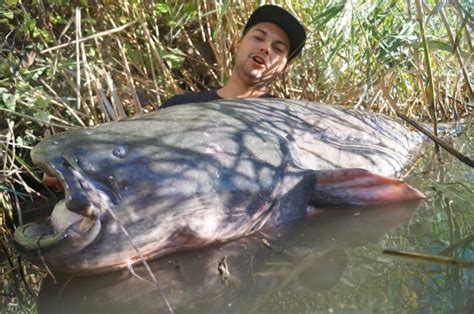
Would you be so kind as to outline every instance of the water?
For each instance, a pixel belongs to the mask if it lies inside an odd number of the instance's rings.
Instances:
[[[198,251],[181,253],[153,261],[151,266],[168,300],[176,313],[360,313],[373,312],[474,313],[474,268],[461,267],[392,257],[381,253],[385,249],[392,249],[453,257],[459,260],[474,260],[474,170],[443,153],[443,163],[435,159],[430,146],[407,181],[427,194],[428,199],[420,204],[407,203],[373,208],[320,209],[314,216],[282,228],[269,230],[227,244]],[[137,266],[134,270],[150,282],[136,278],[127,270],[90,278],[57,278],[57,285],[49,277],[43,281],[38,301],[39,313],[63,312],[68,313],[131,313],[168,312],[165,304],[143,267]],[[465,135],[454,143],[457,149],[470,156],[474,150],[474,141]]]

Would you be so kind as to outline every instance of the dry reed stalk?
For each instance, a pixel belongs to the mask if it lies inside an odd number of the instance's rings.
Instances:
[[[215,41],[213,37],[211,29],[213,28],[212,25],[211,16],[207,14],[204,16],[199,16],[199,22],[201,25],[203,20],[207,21],[201,28],[204,32],[203,36],[204,38],[204,42],[208,45],[212,52],[212,54],[218,65],[218,68],[221,69],[221,75],[220,80],[218,80],[221,85],[224,80],[224,71],[228,70],[227,64],[225,60],[226,58],[222,58],[222,56],[219,52],[223,50],[216,46]],[[207,1],[203,1],[204,11],[209,13],[210,11],[207,6]],[[216,6],[214,11],[218,11],[217,6]],[[201,10],[197,11],[201,14]]]
[[[81,69],[80,52],[80,48],[79,41],[81,38],[81,12],[79,7],[76,7],[75,21],[76,27],[76,82],[76,93],[77,109],[80,110],[81,106]]]
[[[192,74],[188,73],[190,72],[186,70],[184,70],[180,71],[181,74],[186,81],[186,84],[191,91],[198,91],[201,89],[196,85],[202,83],[198,81],[197,81]]]
[[[95,111],[94,108],[97,108],[93,91],[94,88],[96,90],[96,94],[98,98],[97,103],[99,104],[99,108],[102,114],[103,120],[107,122],[111,121],[110,117],[109,117],[107,109],[104,104],[101,100],[100,95],[95,88],[97,83],[97,80],[93,73],[91,68],[87,60],[85,49],[82,42],[81,44],[82,60],[84,68],[85,82],[84,86],[86,89],[88,94],[88,98],[90,103],[90,111]],[[85,100],[83,101],[87,104],[88,102]]]
[[[468,95],[471,100],[473,100],[474,98],[473,89],[470,82],[469,74],[468,74],[465,66],[464,61],[460,53],[459,48],[457,44],[457,39],[456,41],[454,37],[448,21],[443,9],[441,8],[439,12],[447,31],[448,37],[453,48],[453,53],[455,54],[460,66],[464,80],[465,85],[467,90],[469,94]]]
[[[26,182],[22,176],[22,171],[17,171],[13,173],[12,172],[10,179],[14,184],[12,184],[13,187],[15,183],[16,184],[22,187],[28,195],[32,197],[34,196],[38,197],[42,195],[34,189],[30,187],[30,185]],[[30,175],[34,173],[27,167],[26,163],[22,162],[23,163],[20,163]],[[35,176],[39,181],[39,179],[35,174]],[[17,157],[17,161],[19,160]]]
[[[96,64],[105,64],[105,62],[102,53],[103,47],[101,43],[101,42],[103,42],[98,40],[103,36],[95,36],[92,38],[94,41],[96,49],[94,49],[94,52],[98,54],[94,57],[99,61],[94,63]],[[89,6],[85,8],[87,15],[88,19],[93,20],[94,20],[94,17],[90,15]],[[94,26],[95,25],[91,23],[89,26],[90,27],[92,32],[98,34]],[[134,22],[130,22],[131,24],[136,23]],[[108,35],[113,33],[109,33],[105,35]],[[104,38],[104,41],[108,39]],[[128,25],[127,23],[123,26]]]
[[[4,143],[10,143],[13,148],[12,153],[11,155],[7,154],[6,153],[7,146],[5,146],[5,151],[3,148],[2,151],[2,155],[4,155],[3,164],[3,170],[6,178],[10,176],[6,173],[11,171],[14,167],[14,162],[13,162],[16,157],[16,150],[15,148],[16,142],[14,134],[14,122],[9,120],[10,121],[7,121],[8,126],[8,130],[6,136],[6,142]],[[7,166],[7,162],[9,161],[10,166],[8,168]]]
[[[10,195],[6,189],[1,189],[0,192],[0,205],[2,209],[2,211],[0,211],[0,226],[2,226],[1,233],[3,234],[9,228],[5,228],[6,222],[6,215],[9,219],[10,217],[10,213],[12,213],[13,212],[11,196]],[[4,180],[3,183],[6,187],[6,180]],[[7,256],[7,254],[4,255]]]
[[[201,41],[204,42],[206,41],[206,38],[204,29],[203,25],[201,21],[203,20],[203,16],[201,8],[201,4],[199,1],[197,5],[197,9],[198,19],[199,23],[198,23],[200,30],[199,34],[201,35]]]
[[[77,126],[71,125],[62,125],[47,121],[42,120],[28,115],[17,112],[16,111],[0,107],[0,111],[1,111],[14,115],[18,116],[37,123],[41,125],[45,125],[52,126],[59,128],[65,129],[65,130],[69,129],[78,128]]]
[[[36,182],[41,183],[42,181],[31,168],[26,162],[17,156],[14,157],[16,158],[12,159],[11,158],[11,163],[15,165],[15,169],[11,173],[10,179],[19,182],[13,177],[17,176],[19,181],[24,182],[24,179],[19,175],[24,172],[25,172],[29,174]],[[5,148],[5,152],[11,154],[9,155],[13,155],[10,149],[6,146]],[[19,166],[18,168],[16,165],[17,163]],[[38,194],[36,191],[34,193]]]
[[[107,102],[104,101],[101,93],[99,88],[100,84],[95,76],[87,59],[87,55],[85,49],[85,45],[83,41],[76,44],[80,46],[82,61],[84,68],[85,82],[84,86],[87,91],[90,104],[90,110],[88,111],[93,111],[93,108],[95,108],[95,99],[94,95],[93,90],[94,89],[98,98],[98,103],[101,110],[104,121],[108,122],[115,119],[113,117],[114,115],[112,110],[112,117],[110,111],[110,108],[107,107]],[[97,38],[94,39],[97,40]],[[87,103],[87,101],[84,102]]]
[[[18,221],[18,225],[22,225],[24,222],[23,216],[21,208],[20,201],[18,197],[18,194],[16,190],[14,185],[9,181],[7,181],[7,184],[12,192],[11,195],[6,194],[7,199],[5,199],[5,203],[7,202],[9,197],[10,203],[8,207],[4,209],[13,213],[13,208],[12,204],[15,204],[15,207]],[[13,217],[9,217],[12,221],[13,223]],[[13,202],[11,199],[13,195]]]
[[[105,92],[99,79],[93,74],[91,69],[90,69],[88,65],[88,71],[90,71],[89,76],[90,74],[92,86],[98,98],[99,108],[101,109],[103,117],[104,117],[106,122],[112,121],[116,121],[117,117],[114,110],[112,105],[107,97]]]
[[[85,101],[85,100],[81,98],[82,106],[83,109],[85,113],[84,115],[84,119],[87,117],[88,119],[86,124],[84,120],[83,121],[86,125],[91,126],[95,125],[100,120],[97,115],[95,111],[91,109]],[[61,71],[63,77],[66,83],[67,83],[74,93],[76,93],[76,86],[72,78],[71,77],[72,75],[66,71]]]
[[[156,107],[160,102],[159,92],[158,91],[160,90],[157,78],[155,72],[155,68],[152,55],[151,47],[149,42],[146,42],[147,55],[149,60],[150,66],[150,72],[152,76],[152,80],[153,84],[154,87],[157,92],[153,94],[154,98],[156,99],[155,104],[157,104],[153,107],[157,108]]]
[[[392,109],[399,117],[424,134],[430,138],[435,144],[440,146],[444,148],[448,152],[455,157],[460,161],[471,167],[474,167],[474,161],[461,153],[446,142],[440,138],[436,134],[432,133],[420,124],[414,120],[410,118],[400,110],[396,108],[398,108],[398,100],[390,95],[390,90],[383,89],[384,95],[388,101]],[[393,72],[392,77],[388,80],[392,81],[396,80],[396,72]]]
[[[124,107],[116,90],[115,85],[109,72],[104,69],[102,69],[102,76],[105,77],[108,88],[109,91],[111,95],[112,105],[115,109],[118,114],[120,120],[121,119],[125,119],[127,116],[125,112]]]
[[[421,0],[415,0],[416,8],[417,10],[416,19],[419,25],[423,45],[424,57],[426,73],[428,77],[428,86],[424,90],[427,92],[428,100],[427,106],[430,113],[434,132],[436,137],[438,133],[437,123],[436,100],[436,96],[434,88],[433,73],[432,71],[430,53],[428,43],[425,32],[423,17],[423,9]],[[435,150],[439,153],[439,148],[437,144]]]
[[[134,79],[131,73],[128,61],[126,57],[125,50],[119,38],[115,37],[116,41],[118,45],[122,61],[121,65],[125,71],[125,76],[128,88],[129,88],[132,98],[132,103],[133,103],[136,110],[136,113],[141,114],[143,111],[141,104],[136,91],[135,86]]]
[[[62,38],[67,32],[73,23],[74,21],[74,16],[71,16],[63,29],[60,34],[57,40],[58,42],[61,41]],[[47,49],[40,52],[43,53],[55,50],[63,47],[58,47],[59,45],[57,45],[49,50]],[[67,43],[70,44],[74,44],[72,43]],[[57,46],[58,48],[56,48]]]
[[[220,82],[224,82],[225,79],[230,77],[232,73],[233,68],[233,64],[234,46],[237,40],[241,39],[241,28],[237,25],[238,21],[235,16],[226,10],[223,17],[225,17],[226,24],[226,28],[220,27],[219,29],[220,31],[216,33],[219,43],[219,49],[217,52],[216,57],[217,63],[221,65],[220,70],[221,68]],[[226,30],[228,35],[226,37]]]
[[[50,111],[49,119],[52,120],[57,120],[55,121],[65,124],[63,125],[73,126],[73,124],[66,120],[59,117],[59,115],[57,116],[53,115]],[[24,106],[29,106],[27,105],[29,104],[22,100],[18,100],[18,103]],[[0,108],[0,110],[3,110],[8,112],[10,111],[7,111],[10,109]],[[47,122],[46,121],[39,119],[36,120]],[[27,115],[23,116],[26,117],[26,116]]]
[[[175,94],[180,94],[181,90],[176,83],[169,69],[165,64],[158,51],[162,51],[166,49],[161,45],[161,44],[158,38],[153,38],[151,35],[147,26],[144,12],[141,9],[140,13],[142,21],[140,25],[145,34],[146,39],[149,44],[154,57],[156,59],[164,77],[162,82],[166,82],[171,88]]]
[[[200,52],[196,47],[192,41],[187,31],[183,31],[183,34],[188,44],[191,48],[193,52],[198,56],[196,58],[188,53],[185,53],[184,56],[189,59],[197,62],[198,63],[208,67],[209,72],[213,77],[215,80],[219,82],[219,79],[214,71],[218,71],[220,67],[217,67],[206,62],[205,58],[204,58]]]
[[[460,87],[462,79],[460,74],[456,78],[456,80],[452,87],[453,89],[453,96],[456,100],[457,99],[460,97],[462,97],[462,91]],[[455,107],[458,108],[458,106]]]
[[[136,23],[136,21],[133,21],[126,24],[119,26],[109,30],[100,32],[80,39],[79,40],[77,39],[73,41],[49,48],[48,48],[41,51],[39,52],[43,54],[59,49],[72,45],[76,45],[81,42],[84,42],[89,40],[106,36],[122,31],[127,28]]]
[[[352,102],[356,99],[362,98],[361,97],[363,93],[363,89],[362,86],[358,85],[353,87],[349,89],[349,90],[344,97],[342,101],[341,99],[341,104],[346,105]]]
[[[39,83],[40,81],[54,97],[54,99],[51,99],[51,103],[55,104],[63,108],[72,115],[81,126],[85,127],[85,125],[81,118],[80,119],[79,115],[83,115],[83,113],[75,110],[71,107],[65,102],[64,102],[54,89],[47,83],[42,79],[39,79]]]

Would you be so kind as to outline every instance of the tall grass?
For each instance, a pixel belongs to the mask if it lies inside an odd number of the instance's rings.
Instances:
[[[0,12],[0,137],[2,173],[0,180],[0,196],[3,245],[7,248],[15,225],[22,222],[22,205],[28,200],[51,197],[52,193],[39,185],[40,176],[29,160],[29,148],[45,136],[73,128],[89,126],[121,119],[157,109],[164,100],[176,93],[218,88],[224,84],[232,70],[232,43],[238,38],[246,19],[254,9],[266,1],[149,1],[143,0],[101,1],[46,1],[2,1]],[[282,5],[299,17],[307,28],[308,40],[301,56],[295,60],[287,73],[273,87],[272,92],[281,97],[312,100],[393,114],[396,108],[419,120],[432,122],[456,120],[473,112],[472,73],[473,47],[471,38],[474,12],[469,0],[435,1],[403,0],[305,1],[288,0]],[[14,257],[13,253],[6,249],[7,256]]]

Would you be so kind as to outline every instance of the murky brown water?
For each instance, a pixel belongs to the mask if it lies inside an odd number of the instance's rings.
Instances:
[[[270,230],[217,247],[174,255],[154,261],[151,265],[168,300],[176,313],[310,313],[319,312],[352,313],[381,312],[472,313],[474,309],[474,268],[456,266],[391,257],[382,253],[383,249],[392,249],[453,257],[459,260],[474,260],[474,170],[444,154],[442,164],[433,157],[432,149],[428,148],[423,159],[409,179],[412,184],[426,193],[430,197],[420,204],[399,204],[386,207],[319,210],[315,216],[282,228]],[[43,281],[38,303],[39,313],[63,312],[68,313],[135,313],[168,312],[158,291],[142,268],[137,266],[135,271],[147,280],[140,280],[127,271],[89,278],[58,278],[57,285],[49,278]],[[455,143],[458,149],[471,156],[474,149],[474,142],[469,138],[464,137]]]

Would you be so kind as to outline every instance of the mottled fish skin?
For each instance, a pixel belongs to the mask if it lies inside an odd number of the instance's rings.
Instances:
[[[268,99],[245,99],[175,106],[123,121],[104,124],[94,128],[70,131],[49,138],[37,145],[32,152],[32,160],[49,175],[57,177],[65,190],[65,206],[59,206],[50,223],[52,233],[65,232],[87,235],[87,241],[76,243],[72,236],[66,237],[75,250],[65,250],[63,240],[57,248],[51,245],[34,250],[25,248],[26,228],[20,229],[15,236],[19,250],[32,259],[41,251],[42,258],[52,270],[77,274],[95,274],[121,268],[140,259],[133,245],[147,258],[233,239],[256,231],[263,227],[279,224],[304,216],[310,203],[315,182],[314,170],[322,171],[343,168],[362,168],[384,176],[398,176],[420,151],[423,139],[420,134],[407,129],[397,120],[383,115],[303,101]],[[64,209],[85,217],[83,222],[57,218],[65,214]],[[31,231],[29,236],[34,238],[39,231]],[[124,233],[123,228],[130,234],[130,240]]]

